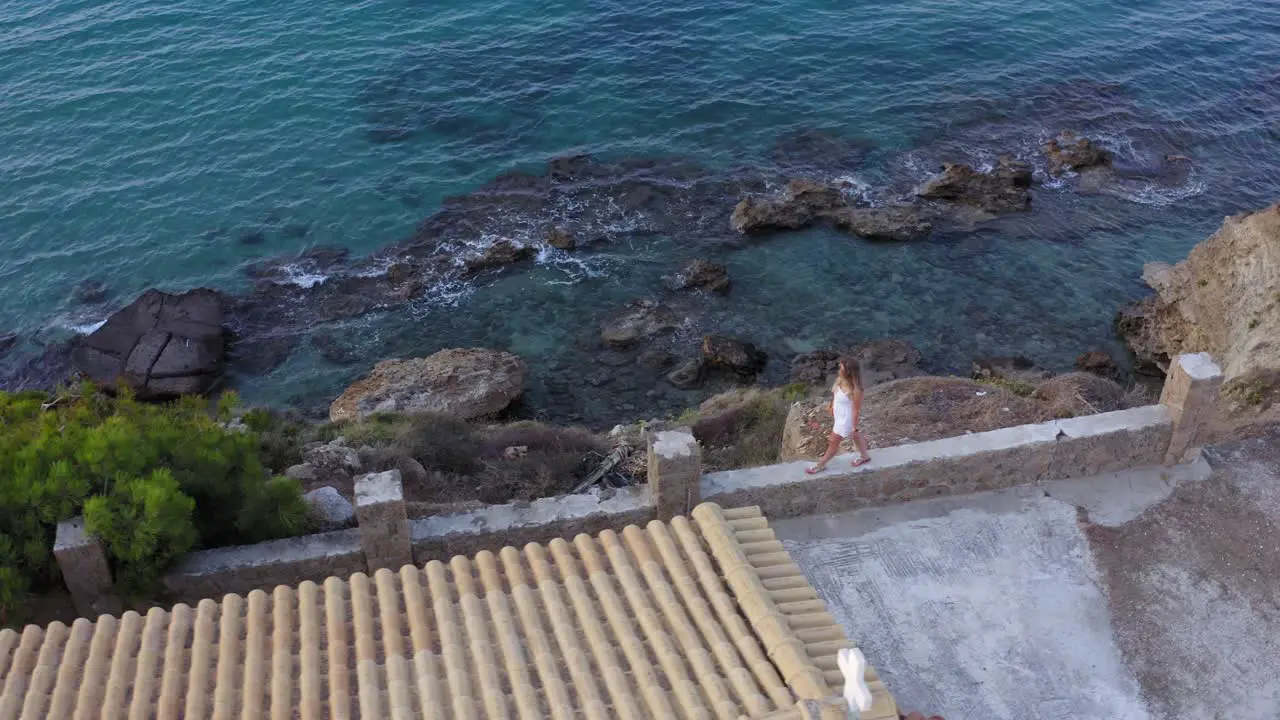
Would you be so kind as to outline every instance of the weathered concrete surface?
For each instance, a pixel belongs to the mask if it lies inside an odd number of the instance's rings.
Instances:
[[[305,580],[320,582],[330,576],[345,578],[356,572],[367,572],[367,567],[358,528],[282,539],[251,545],[220,548],[188,553],[162,578],[165,589],[172,599],[193,603],[205,598],[219,598],[228,593],[246,594],[253,589],[271,590],[277,585],[295,585]]]
[[[958,720],[1062,718],[1273,720],[1280,715],[1280,458],[1280,430],[1260,438],[1209,449],[1210,462],[1017,487],[1001,491],[860,510],[844,514],[773,521],[773,527],[839,619],[884,677],[901,706]]]

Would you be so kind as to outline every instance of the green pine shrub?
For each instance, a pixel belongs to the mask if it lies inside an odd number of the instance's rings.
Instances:
[[[52,585],[58,576],[51,552],[57,522],[83,513],[88,529],[102,539],[118,583],[127,594],[152,591],[160,574],[177,556],[194,549],[246,543],[297,534],[305,530],[305,507],[297,481],[271,477],[260,460],[261,442],[258,434],[224,427],[237,400],[230,394],[214,409],[202,398],[189,398],[165,404],[142,404],[126,393],[112,398],[86,384],[51,397],[40,393],[0,394],[0,618],[30,590]]]

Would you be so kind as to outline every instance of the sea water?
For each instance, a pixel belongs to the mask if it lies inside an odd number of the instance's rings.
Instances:
[[[1032,214],[917,243],[877,245],[815,228],[709,254],[654,238],[628,240],[570,258],[546,256],[530,270],[446,289],[424,303],[330,328],[356,347],[356,363],[326,364],[303,342],[275,372],[232,380],[254,402],[322,405],[377,360],[459,345],[486,345],[522,353],[532,364],[531,404],[594,422],[688,402],[692,397],[646,380],[613,397],[606,382],[593,400],[573,378],[592,374],[598,323],[627,300],[661,291],[661,278],[697,253],[728,265],[735,286],[727,298],[708,298],[706,328],[749,338],[770,352],[776,377],[793,351],[884,337],[911,339],[934,370],[963,372],[974,355],[1020,354],[1060,370],[1085,349],[1120,351],[1110,329],[1116,306],[1144,292],[1138,276],[1146,260],[1176,261],[1233,213],[1264,206],[1280,196],[1280,5],[1246,0],[871,2],[698,0],[688,3],[600,0],[543,3],[380,0],[347,3],[48,0],[0,0],[0,329],[23,337],[9,361],[73,331],[84,332],[146,288],[244,290],[246,263],[319,245],[342,245],[361,255],[407,237],[442,201],[513,169],[539,171],[549,157],[585,151],[604,158],[682,156],[712,168],[772,166],[780,138],[817,130],[869,148],[857,161],[832,158],[822,172],[868,190],[922,180],[948,159],[983,166],[1006,152],[1042,164],[1038,144],[1065,128],[1097,138],[1129,167],[1152,167],[1169,154],[1189,157],[1193,170],[1174,183],[1132,181],[1091,193],[1040,173]],[[107,301],[80,305],[71,291],[85,279],[107,283]]]

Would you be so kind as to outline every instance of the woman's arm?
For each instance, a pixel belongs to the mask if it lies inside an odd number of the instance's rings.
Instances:
[[[854,393],[853,402],[853,427],[856,429],[859,423],[863,396],[861,391],[859,391]]]

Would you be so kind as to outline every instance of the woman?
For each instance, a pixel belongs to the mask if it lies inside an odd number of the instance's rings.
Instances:
[[[807,469],[806,473],[812,475],[824,471],[828,462],[838,453],[840,445],[845,438],[852,436],[859,454],[851,463],[856,467],[870,462],[866,439],[857,428],[859,420],[863,396],[862,379],[858,360],[850,358],[844,358],[840,361],[837,379],[833,388],[833,397],[830,409],[834,419],[833,429],[830,435],[827,450],[817,465]]]

